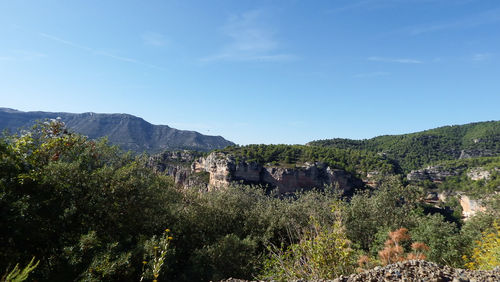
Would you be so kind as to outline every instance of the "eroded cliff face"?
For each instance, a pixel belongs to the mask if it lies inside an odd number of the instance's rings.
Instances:
[[[468,169],[464,167],[450,168],[445,168],[442,166],[439,165],[435,166],[429,166],[426,168],[418,170],[412,170],[407,176],[408,181],[416,182],[423,181],[427,180],[438,183],[443,182],[447,178],[453,176],[459,176],[465,171],[468,178],[474,181],[483,180],[489,180],[491,176],[492,172],[500,172],[500,168],[495,168],[488,170],[481,167],[475,167]]]
[[[421,181],[430,181],[436,183],[440,183],[444,181],[449,177],[458,176],[465,176],[472,181],[477,181],[482,180],[487,181],[491,179],[493,173],[500,171],[499,168],[486,169],[482,167],[475,167],[467,168],[466,166],[450,168],[438,165],[436,166],[429,166],[423,169],[411,171],[407,176],[408,180],[414,183],[417,183]],[[450,196],[458,198],[460,204],[462,208],[462,215],[465,220],[486,209],[483,203],[484,198],[478,199],[472,198],[462,191],[444,191],[439,193],[436,191],[429,191],[425,197],[424,201],[430,204],[438,204],[443,201],[445,204]]]
[[[490,180],[492,175],[492,173],[498,173],[500,172],[500,168],[495,168],[488,170],[482,167],[477,167],[475,168],[471,168],[467,173],[467,177],[474,181],[485,180]]]
[[[474,199],[462,192],[455,192],[451,191],[441,192],[436,192],[428,191],[424,199],[426,203],[434,205],[438,207],[440,203],[445,203],[453,198],[457,198],[462,209],[462,216],[464,220],[468,220],[471,217],[475,215],[479,212],[483,212],[486,211],[486,208],[482,202],[484,202],[480,199]]]
[[[210,174],[209,183],[209,189],[218,189],[226,187],[233,182],[241,182],[249,184],[261,184],[277,188],[279,193],[285,193],[294,192],[303,189],[322,188],[326,186],[332,186],[346,193],[350,192],[356,187],[363,186],[362,182],[343,170],[337,169],[333,169],[320,162],[310,163],[305,163],[301,165],[289,166],[261,165],[254,162],[247,162],[243,160],[236,160],[233,156],[215,152],[204,158],[200,158],[193,163],[192,170],[196,172],[206,171]]]
[[[437,165],[439,166],[429,166],[426,168],[418,170],[413,170],[406,176],[409,181],[415,182],[429,180],[433,182],[440,182],[444,181],[447,177],[460,175],[464,169],[459,168],[449,169],[445,169],[444,167]]]
[[[481,200],[473,199],[466,195],[460,195],[460,204],[463,210],[462,214],[464,218],[464,219],[468,219],[473,216],[477,213],[486,211],[486,208],[482,205]]]
[[[165,174],[173,177],[175,183],[184,187],[198,187],[201,189],[206,189],[208,185],[204,178],[203,173],[192,173],[191,164],[202,155],[199,152],[187,151],[168,151],[151,157],[149,161],[149,166],[152,167],[155,172]]]

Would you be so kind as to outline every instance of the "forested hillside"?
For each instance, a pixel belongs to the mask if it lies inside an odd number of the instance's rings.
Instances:
[[[391,135],[381,136],[370,139],[361,140],[341,139],[331,139],[309,142],[307,145],[334,148],[363,150],[384,155],[398,164],[402,172],[407,173],[411,170],[418,169],[425,165],[445,160],[452,160],[462,158],[474,157],[495,156],[500,155],[500,121],[491,121],[487,122],[472,123],[464,125],[446,126],[421,132],[399,135]]]
[[[471,158],[445,161],[439,162],[425,168],[418,170],[414,170],[407,175],[408,180],[413,183],[424,187],[427,189],[433,189],[443,192],[463,192],[476,198],[482,198],[500,191],[500,157],[479,157],[477,158]]]
[[[485,204],[487,210],[464,222],[459,214],[449,212],[449,208],[436,209],[423,202],[424,192],[418,186],[405,184],[399,176],[386,175],[377,188],[358,192],[347,200],[329,189],[297,193],[292,197],[274,197],[259,186],[232,185],[224,189],[202,192],[198,189],[186,189],[174,186],[172,178],[154,172],[149,166],[147,157],[127,154],[101,140],[94,140],[67,130],[61,122],[53,121],[41,124],[21,135],[8,135],[0,139],[0,241],[0,266],[6,277],[14,275],[16,262],[23,268],[33,259],[29,273],[30,279],[39,281],[215,281],[231,277],[250,279],[284,280],[301,279],[330,279],[365,269],[413,258],[425,259],[444,265],[474,269],[490,269],[500,264],[498,257],[500,235],[498,195],[493,195]],[[374,154],[341,149],[321,149],[299,146],[251,146],[227,150],[261,162],[283,162],[288,157],[304,161],[318,153],[325,153],[335,163],[345,161],[355,169],[372,166],[361,161]],[[385,160],[374,157],[373,163],[386,165]]]

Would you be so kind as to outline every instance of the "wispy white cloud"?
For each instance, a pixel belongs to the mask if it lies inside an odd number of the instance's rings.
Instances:
[[[92,54],[107,57],[116,60],[130,63],[144,66],[161,70],[164,70],[164,68],[159,66],[143,62],[139,60],[133,58],[121,56],[108,52],[89,47],[84,45],[73,42],[56,36],[45,33],[40,32],[39,35],[43,37],[62,44],[85,51]]]
[[[264,11],[260,10],[253,10],[238,15],[234,15],[230,17],[225,25],[221,29],[222,33],[230,39],[228,43],[222,47],[220,51],[212,55],[199,59],[204,62],[219,61],[256,61],[277,62],[288,61],[297,59],[296,55],[280,52],[280,44],[276,36],[276,32],[266,24],[266,16]]]
[[[7,52],[7,55],[0,56],[0,61],[30,61],[40,59],[47,57],[47,55],[43,53],[35,51],[27,50],[11,50]]]
[[[141,37],[144,44],[146,45],[159,47],[164,46],[166,45],[168,41],[167,40],[164,36],[165,35],[155,32],[144,32]]]
[[[375,72],[363,73],[355,74],[354,77],[359,78],[370,78],[375,77],[388,76],[392,73],[388,72],[378,71],[379,72]]]
[[[70,46],[80,49],[88,51],[94,51],[92,48],[81,45],[55,36],[40,32],[39,35],[45,38]]]
[[[295,121],[291,121],[286,124],[290,127],[294,127],[298,128],[305,127],[308,125],[307,123],[303,121],[298,121],[299,120]]]
[[[484,25],[490,24],[494,24],[500,22],[500,9],[493,9],[495,10],[490,10],[477,14],[464,18],[455,20],[423,25],[415,26],[407,28],[412,35],[418,35],[426,33],[444,31],[454,29],[472,28]]]
[[[148,64],[142,63],[142,62],[132,58],[120,56],[108,52],[102,51],[94,51],[94,54],[103,56],[111,58],[117,60],[125,62],[133,63],[137,64],[150,65]],[[151,66],[153,66],[152,64]]]
[[[477,53],[472,55],[472,61],[477,62],[482,62],[487,61],[493,58],[493,54],[489,53]]]
[[[424,63],[420,60],[409,58],[397,58],[379,57],[373,56],[368,58],[369,61],[385,62],[390,63],[412,64],[419,64]]]

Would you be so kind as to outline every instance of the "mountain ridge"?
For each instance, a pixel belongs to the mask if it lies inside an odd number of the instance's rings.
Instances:
[[[80,113],[32,111],[26,112],[8,108],[0,108],[0,129],[16,132],[21,128],[29,128],[38,120],[61,118],[70,129],[94,139],[107,136],[110,143],[118,145],[124,149],[139,152],[158,153],[165,150],[174,150],[185,149],[203,151],[208,151],[216,149],[220,149],[235,144],[225,139],[221,136],[214,136],[204,135],[196,131],[182,130],[176,129],[166,125],[155,125],[148,122],[142,118],[129,114],[111,113],[112,114],[88,112]]]

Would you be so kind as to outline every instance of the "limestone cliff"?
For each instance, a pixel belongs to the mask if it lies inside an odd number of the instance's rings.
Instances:
[[[267,164],[268,165],[262,165],[255,162],[248,162],[244,160],[237,160],[231,155],[218,152],[214,152],[205,157],[200,158],[193,163],[192,168],[193,172],[201,172],[205,171],[210,174],[209,181],[209,189],[217,189],[226,187],[233,182],[242,182],[248,184],[260,184],[272,187],[277,189],[279,193],[283,193],[294,192],[303,189],[322,188],[326,186],[332,186],[337,188],[345,193],[350,193],[356,187],[364,186],[362,182],[345,171],[340,169],[333,169],[321,162],[307,163],[284,166]]]
[[[500,172],[500,168],[494,168],[489,170],[481,167],[475,167],[467,168],[467,166],[455,167],[450,168],[446,168],[440,165],[434,166],[429,166],[423,169],[417,170],[413,170],[407,174],[407,179],[412,182],[418,182],[427,180],[438,183],[445,181],[449,177],[462,175],[465,171],[467,177],[471,180],[475,181],[482,180],[489,180],[493,172]]]
[[[483,203],[483,200],[474,198],[471,197],[462,192],[447,191],[443,192],[428,191],[424,199],[426,203],[439,207],[439,203],[446,203],[454,198],[458,199],[460,205],[462,209],[462,216],[464,220],[466,220],[478,213],[486,211],[486,208]]]
[[[482,205],[482,201],[481,200],[473,199],[470,197],[466,195],[460,195],[460,204],[463,210],[462,214],[465,219],[467,219],[473,216],[477,213],[486,211],[486,208]]]
[[[208,182],[205,173],[201,172],[199,173],[194,173],[191,168],[191,164],[198,158],[199,158],[203,155],[199,152],[183,150],[185,151],[167,151],[161,154],[152,156],[149,161],[149,166],[152,167],[155,172],[165,174],[173,177],[175,183],[184,187],[197,187],[203,190],[206,190]]]
[[[417,170],[413,170],[406,176],[409,181],[415,182],[428,180],[434,182],[440,182],[444,181],[447,177],[460,175],[463,172],[464,168],[459,168],[447,169],[442,166],[436,165],[438,166],[429,166],[423,169]]]
[[[426,181],[434,182],[435,187],[428,190],[424,201],[430,204],[437,205],[440,203],[446,203],[450,197],[457,198],[461,206],[463,219],[467,219],[479,212],[485,210],[484,200],[491,196],[487,194],[485,195],[470,197],[475,194],[469,190],[473,187],[473,182],[480,181],[484,181],[483,185],[487,185],[500,170],[498,167],[488,168],[473,166],[473,161],[468,165],[465,163],[455,166],[445,166],[441,165],[429,166],[423,169],[411,171],[406,178],[413,183],[419,185],[419,182]],[[460,183],[470,183],[462,186],[455,185],[448,185],[440,186],[441,183],[446,184],[449,177],[455,177],[455,180],[460,178]],[[447,187],[445,191],[442,187]]]

